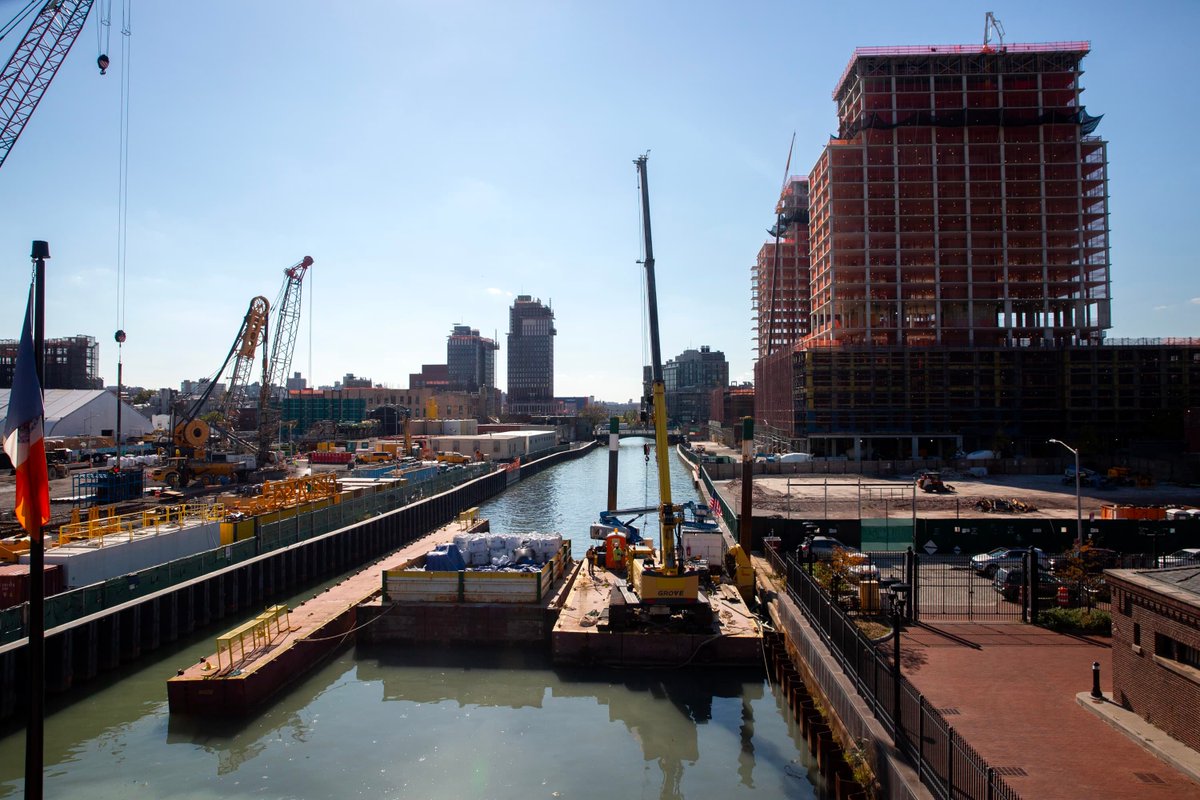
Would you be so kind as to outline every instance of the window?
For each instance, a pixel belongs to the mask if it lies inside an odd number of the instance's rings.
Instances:
[[[1200,650],[1163,634],[1155,633],[1155,655],[1161,658],[1176,662],[1200,670]]]
[[[1134,623],[1133,627],[1132,644],[1140,646],[1141,642],[1141,631],[1139,623]]]

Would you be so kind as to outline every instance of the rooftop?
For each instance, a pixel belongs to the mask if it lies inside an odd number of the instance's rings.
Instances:
[[[833,90],[832,96],[835,100],[852,71],[857,59],[864,57],[895,57],[941,55],[982,55],[996,53],[1030,53],[1075,52],[1085,56],[1090,50],[1090,41],[1060,41],[1047,43],[1022,43],[992,46],[978,45],[925,45],[857,47]]]

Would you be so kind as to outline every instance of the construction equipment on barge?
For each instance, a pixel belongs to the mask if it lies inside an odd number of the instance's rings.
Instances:
[[[613,630],[624,630],[642,621],[677,622],[686,628],[707,630],[712,627],[713,617],[708,598],[700,590],[702,571],[681,559],[683,510],[672,502],[668,453],[667,414],[661,352],[647,175],[647,155],[635,159],[640,182],[649,327],[652,361],[652,382],[651,395],[659,489],[660,542],[657,557],[651,548],[631,548],[628,557],[628,585],[619,584],[610,597],[609,624]]]

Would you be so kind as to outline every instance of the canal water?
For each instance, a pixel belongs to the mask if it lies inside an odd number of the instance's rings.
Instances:
[[[167,711],[165,681],[179,668],[212,652],[216,628],[158,652],[73,695],[51,699],[45,734],[45,797],[50,798],[392,798],[468,799],[473,798],[825,798],[816,768],[782,701],[759,670],[612,671],[553,668],[543,653],[515,649],[374,647],[347,648],[251,718],[235,722],[172,718]],[[562,531],[578,555],[587,549],[586,528],[606,501],[608,452],[601,449],[523,481],[481,509],[499,531]],[[658,500],[653,458],[646,464],[640,440],[629,440],[620,447],[620,507],[652,505]],[[0,737],[0,797],[20,796],[23,790],[24,729],[14,729]],[[696,498],[686,468],[673,464],[673,500]],[[293,607],[329,584],[323,584],[289,599]]]

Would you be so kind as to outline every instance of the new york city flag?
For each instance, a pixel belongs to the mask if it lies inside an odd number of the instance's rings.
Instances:
[[[16,471],[15,515],[18,521],[31,536],[40,542],[42,526],[50,521],[50,507],[47,466],[43,436],[44,406],[36,368],[32,330],[33,293],[31,288],[19,345],[6,419],[3,430],[3,449],[9,456]]]

